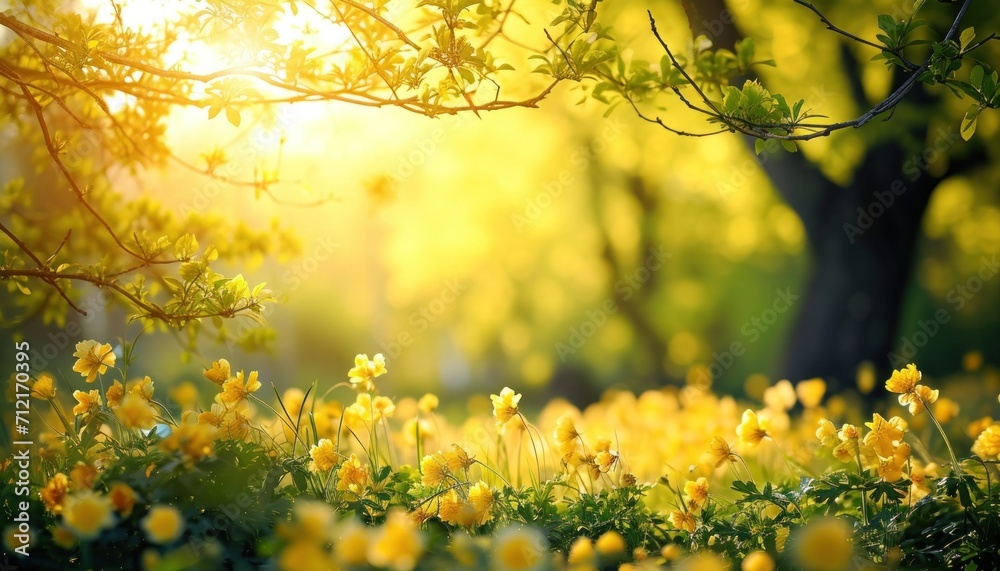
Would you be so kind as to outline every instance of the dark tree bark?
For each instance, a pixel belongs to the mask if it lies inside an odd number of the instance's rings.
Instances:
[[[858,364],[869,360],[882,372],[890,369],[889,354],[895,345],[905,291],[910,281],[922,218],[934,189],[942,179],[928,174],[913,152],[913,141],[920,150],[928,138],[927,121],[896,137],[870,145],[849,186],[841,187],[826,177],[801,154],[771,153],[763,166],[778,192],[802,219],[813,258],[810,273],[796,306],[797,316],[777,373],[794,381],[817,376],[825,378],[833,391],[853,386]],[[718,47],[731,48],[741,36],[724,0],[683,0],[694,35],[707,34]],[[861,109],[870,106],[863,96],[855,57],[845,48],[842,60],[852,84],[852,94]],[[925,107],[929,117],[934,102],[923,89],[913,90],[905,104]],[[976,163],[968,160],[953,162],[947,176]],[[945,138],[950,147],[958,136],[956,127],[949,136],[932,134],[931,138]]]

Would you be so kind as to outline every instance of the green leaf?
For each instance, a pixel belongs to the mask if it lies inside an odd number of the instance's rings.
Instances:
[[[979,104],[973,104],[968,109],[961,123],[960,134],[964,141],[969,141],[974,134],[976,129],[978,118],[982,108]]]
[[[793,141],[787,140],[781,140],[781,144],[786,151],[790,153],[794,153],[798,150],[796,145]]]
[[[970,45],[975,38],[975,31],[974,27],[971,27],[964,29],[960,36],[960,48],[964,51],[967,46]]]
[[[756,155],[760,155],[765,149],[766,145],[766,141],[759,138],[755,140],[754,146]]]

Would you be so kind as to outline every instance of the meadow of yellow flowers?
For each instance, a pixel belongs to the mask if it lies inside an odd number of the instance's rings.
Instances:
[[[992,493],[1000,450],[1000,425],[986,415],[958,426],[959,406],[924,379],[914,363],[892,373],[884,388],[898,397],[899,409],[867,416],[840,395],[827,395],[823,380],[781,381],[763,389],[759,403],[741,403],[694,384],[636,394],[615,390],[582,411],[562,400],[527,405],[515,388],[503,387],[487,400],[472,399],[468,416],[457,422],[440,414],[438,396],[396,399],[379,393],[379,377],[388,373],[383,355],[358,355],[344,382],[279,392],[256,372],[237,370],[224,358],[211,364],[200,386],[184,382],[163,399],[149,376],[136,378],[108,344],[92,340],[77,343],[75,371],[83,389],[72,390],[73,407],[50,375],[40,375],[30,387],[46,427],[30,477],[31,559],[16,553],[24,535],[13,525],[4,531],[5,561],[30,568],[173,569],[490,569],[494,571],[640,569],[724,570],[999,569],[1000,510]],[[11,486],[4,486],[3,505],[9,516],[17,502]],[[8,459],[2,467],[5,483],[15,479],[15,468]],[[955,449],[956,432],[973,445]]]

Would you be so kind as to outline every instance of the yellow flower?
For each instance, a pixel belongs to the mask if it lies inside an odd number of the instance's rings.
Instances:
[[[493,507],[496,500],[494,492],[485,481],[480,481],[469,488],[468,496],[469,501],[474,511],[474,519],[476,525],[482,525],[491,520]]]
[[[311,447],[309,453],[312,460],[310,464],[310,469],[315,472],[327,472],[334,468],[337,464],[339,459],[333,442],[329,439],[324,438],[319,440],[317,444]]]
[[[948,422],[957,416],[960,411],[960,407],[958,403],[951,399],[947,398],[941,398],[935,403],[934,414],[938,421],[943,424]]]
[[[92,489],[97,478],[97,470],[95,466],[78,461],[71,471],[69,477],[72,491],[82,491]]]
[[[367,354],[360,354],[355,357],[355,365],[348,373],[350,383],[357,389],[362,391],[369,392],[374,389],[374,379],[386,373],[385,357],[380,353],[374,356],[373,360],[368,360]]]
[[[252,371],[244,383],[244,372],[240,371],[235,378],[224,382],[221,397],[223,403],[232,405],[237,404],[244,400],[249,398],[249,395],[256,391],[262,386],[258,379],[258,371]]]
[[[331,505],[323,501],[305,500],[297,500],[293,509],[295,524],[293,538],[297,540],[305,540],[325,544],[334,530],[336,519],[335,512]]]
[[[109,344],[101,344],[94,340],[88,340],[76,343],[76,352],[72,355],[78,358],[73,367],[73,371],[77,372],[86,378],[86,383],[93,383],[99,374],[104,374],[108,367],[113,367],[116,361],[116,356]]]
[[[919,414],[924,410],[926,405],[931,404],[937,401],[939,395],[939,391],[923,385],[918,385],[914,387],[913,391],[903,394],[898,397],[899,403],[904,406],[908,406],[911,415],[915,415]]]
[[[813,521],[800,530],[794,544],[794,550],[797,563],[804,571],[845,571],[852,568],[853,550],[853,532],[849,524],[838,518],[827,518]]]
[[[39,495],[46,507],[46,510],[54,514],[62,513],[69,488],[69,480],[65,474],[57,472],[39,492]]]
[[[611,530],[604,533],[595,541],[594,546],[597,552],[606,557],[618,556],[623,555],[628,545],[622,535],[615,531]]]
[[[429,414],[438,408],[439,404],[439,399],[435,394],[427,393],[420,398],[418,402],[418,409],[425,414]]]
[[[743,412],[741,424],[737,428],[737,434],[741,442],[751,447],[757,446],[764,438],[769,436],[767,429],[769,425],[769,421],[766,417],[759,419],[754,411],[748,409]]]
[[[491,571],[534,571],[546,568],[548,561],[548,544],[544,535],[534,527],[510,526],[500,531],[495,535],[491,557]]]
[[[51,531],[54,543],[65,550],[70,550],[76,545],[77,541],[76,537],[71,530],[61,525],[56,525]]]
[[[562,445],[576,441],[580,437],[580,433],[576,429],[573,419],[567,415],[563,415],[557,420],[555,428],[552,435],[554,440],[559,444]]]
[[[684,484],[684,495],[689,507],[692,511],[696,511],[702,508],[708,497],[708,492],[709,484],[706,478],[701,477],[694,481],[689,481]]]
[[[152,400],[154,389],[153,382],[147,374],[142,381],[135,383],[129,391],[130,394],[135,394],[148,401]]]
[[[895,449],[890,457],[884,460],[880,460],[876,470],[879,476],[888,482],[898,481],[903,475],[903,470],[909,458],[911,449],[909,445],[905,443],[900,443]]]
[[[799,401],[806,409],[815,408],[821,403],[826,390],[826,384],[824,380],[820,378],[811,379],[800,381],[795,388]]]
[[[731,446],[722,436],[715,435],[709,445],[709,454],[711,459],[715,461],[715,467],[718,468],[728,460],[734,462],[736,461]]]
[[[890,379],[886,381],[885,386],[887,391],[895,393],[904,394],[912,392],[917,384],[922,378],[922,373],[916,368],[916,364],[907,364],[906,369],[894,370]]]
[[[418,420],[417,418],[411,418],[405,422],[401,431],[406,443],[410,446],[416,446],[419,438],[421,444],[426,445],[428,441],[436,437],[437,430],[433,422],[427,419],[422,418]]]
[[[31,387],[30,395],[34,398],[48,400],[54,399],[56,394],[56,389],[53,378],[47,374],[41,374]]]
[[[110,527],[114,524],[114,519],[112,505],[108,498],[88,491],[68,496],[63,511],[63,523],[81,539],[92,539],[98,536],[103,529]]]
[[[169,395],[172,400],[180,406],[182,410],[195,408],[198,397],[198,390],[194,383],[188,381],[184,381],[169,391]]]
[[[362,465],[356,455],[352,453],[350,457],[344,461],[341,467],[337,472],[338,481],[337,485],[337,489],[341,491],[348,490],[359,495],[363,493],[369,477],[368,467]]]
[[[211,368],[207,370],[203,373],[204,377],[217,385],[222,386],[231,376],[231,366],[227,359],[221,359],[218,361],[213,362]]]
[[[1000,424],[994,424],[985,428],[978,436],[972,447],[972,452],[977,456],[984,460],[995,460],[1000,459]]]
[[[353,519],[348,519],[336,526],[335,539],[333,543],[334,553],[338,562],[346,566],[355,567],[360,567],[367,564],[367,555],[369,540],[369,528]]]
[[[451,472],[456,474],[471,467],[475,462],[474,458],[469,456],[467,452],[460,446],[456,444],[452,444],[452,450],[443,454],[448,468]]]
[[[170,434],[162,439],[159,444],[160,448],[169,453],[180,452],[185,462],[189,466],[206,457],[211,457],[214,453],[214,442],[218,432],[217,428],[208,424],[183,422],[181,424],[173,428]]]
[[[491,394],[490,398],[493,404],[493,414],[496,419],[496,424],[498,428],[503,426],[508,421],[518,413],[518,404],[522,396],[516,393],[508,387],[504,387],[498,396]]]
[[[764,551],[755,551],[748,554],[744,559],[741,565],[741,571],[774,571],[776,567],[774,561],[768,553]]]
[[[787,380],[781,380],[773,386],[766,389],[763,395],[763,400],[767,408],[776,411],[785,411],[790,409],[796,404],[796,392],[792,384]]]
[[[372,405],[374,409],[376,419],[383,418],[390,418],[395,411],[396,407],[392,400],[388,397],[382,396],[377,396],[372,401]]]
[[[131,393],[123,398],[120,405],[115,411],[115,416],[126,429],[133,429],[137,428],[148,429],[155,425],[155,411],[148,401],[136,393]]]
[[[218,430],[218,437],[225,440],[244,440],[250,431],[250,418],[244,413],[246,409],[240,406],[237,406],[226,411],[222,418],[222,422]]]
[[[404,510],[394,509],[387,515],[386,522],[375,531],[367,550],[368,563],[376,567],[384,567],[396,571],[410,571],[415,568],[424,551],[424,539]]]
[[[141,525],[148,539],[153,543],[162,545],[173,543],[182,535],[185,525],[183,516],[177,508],[167,505],[155,505],[149,511],[146,517],[141,521]]]
[[[117,408],[120,404],[125,392],[123,384],[119,381],[115,380],[112,386],[107,389],[106,394],[107,405],[112,410]]]
[[[226,407],[224,405],[217,403],[213,403],[209,411],[200,413],[197,418],[197,422],[201,424],[205,424],[213,426],[217,428],[222,426],[223,418],[227,411]]]
[[[570,547],[567,558],[567,563],[574,566],[592,566],[595,561],[596,553],[594,549],[593,542],[587,536],[582,536],[573,541]]]
[[[601,473],[608,473],[618,461],[618,452],[608,450],[599,452],[595,455],[594,460],[598,468]]]
[[[896,447],[896,443],[902,439],[904,434],[902,419],[895,416],[888,420],[884,419],[880,414],[874,413],[872,422],[864,424],[871,430],[864,438],[864,443],[874,449],[875,453],[882,457],[888,457],[892,455]]]
[[[422,475],[421,480],[424,485],[430,487],[437,487],[445,480],[449,473],[447,468],[447,464],[440,452],[424,456],[420,463],[420,467]]]
[[[822,446],[831,447],[837,444],[837,430],[834,424],[825,418],[819,420],[817,429],[815,434],[820,441]]]
[[[693,533],[696,527],[696,521],[694,516],[692,513],[678,510],[673,510],[670,515],[669,518],[672,524],[678,529]]]
[[[108,496],[115,511],[119,513],[123,518],[127,518],[131,514],[136,502],[136,495],[133,489],[123,482],[116,482],[110,489]]]
[[[444,522],[465,527],[471,527],[475,520],[475,511],[472,505],[461,497],[455,489],[451,489],[442,495],[440,505],[438,512],[438,517]]]
[[[844,423],[838,433],[838,437],[844,442],[857,440],[861,437],[861,433],[855,425]]]
[[[79,416],[89,414],[95,411],[102,404],[102,400],[98,390],[92,390],[86,393],[82,391],[77,390],[72,393],[78,404],[73,409],[73,414]]]

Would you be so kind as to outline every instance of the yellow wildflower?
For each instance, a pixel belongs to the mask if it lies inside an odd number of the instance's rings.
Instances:
[[[258,380],[258,371],[252,371],[244,382],[244,372],[240,371],[235,378],[224,382],[222,386],[223,390],[221,397],[223,403],[232,405],[237,404],[246,399],[254,392],[260,388],[261,384]]]
[[[470,487],[468,494],[468,499],[474,511],[474,521],[476,525],[482,525],[491,520],[493,516],[492,511],[496,500],[494,491],[485,481],[480,481]]]
[[[92,539],[98,536],[103,529],[110,527],[114,524],[114,519],[112,505],[108,498],[88,491],[68,496],[63,511],[63,523],[81,539]]]
[[[504,387],[501,391],[499,395],[489,395],[493,404],[493,414],[496,419],[496,424],[498,428],[503,426],[508,421],[518,413],[518,404],[522,396],[516,393],[508,387]]]
[[[152,400],[154,391],[154,384],[150,377],[146,375],[143,380],[136,383],[129,389],[129,393],[137,395],[148,401]]]
[[[155,417],[156,413],[150,403],[137,393],[130,393],[123,398],[120,405],[115,411],[115,416],[126,429],[133,429],[137,428],[146,429],[152,428],[155,424]]]
[[[604,533],[595,541],[594,546],[597,552],[606,557],[611,557],[623,555],[627,547],[627,543],[622,535],[615,531],[611,530]]]
[[[708,496],[709,483],[705,477],[700,477],[695,481],[689,481],[684,484],[684,497],[690,509],[694,511],[699,511],[707,500]]]
[[[673,510],[670,515],[669,518],[673,526],[680,530],[683,530],[693,534],[696,527],[696,521],[693,514],[689,512],[678,510]]]
[[[819,420],[816,432],[816,436],[820,441],[822,446],[827,447],[831,447],[837,444],[837,439],[838,433],[834,424],[825,418]]]
[[[222,386],[231,376],[231,366],[227,359],[221,359],[218,361],[213,362],[211,368],[207,370],[203,373],[204,377],[217,385]]]
[[[452,450],[443,454],[449,471],[456,474],[471,467],[475,463],[474,458],[470,457],[463,448],[456,444],[452,444]]]
[[[926,405],[935,403],[939,395],[939,391],[923,385],[917,385],[912,392],[900,395],[898,398],[900,404],[904,406],[908,406],[910,414],[915,415],[919,414],[924,410]]]
[[[359,567],[366,565],[369,540],[369,528],[354,519],[348,519],[336,526],[335,539],[333,543],[334,554],[338,562],[346,566]]]
[[[594,461],[601,473],[608,473],[618,461],[618,452],[608,450],[599,452],[594,456]]]
[[[935,404],[934,409],[934,414],[940,423],[947,423],[958,415],[960,411],[960,407],[958,403],[951,399],[947,398],[940,398]]]
[[[900,443],[895,449],[890,457],[884,460],[880,460],[877,469],[878,475],[888,482],[897,481],[903,476],[903,470],[909,458],[911,449],[909,445],[905,443]]]
[[[112,386],[107,389],[106,394],[106,399],[108,407],[113,410],[120,406],[123,397],[125,393],[124,385],[120,381],[115,380]]]
[[[202,423],[181,422],[181,424],[173,428],[170,434],[162,439],[159,444],[160,448],[169,453],[180,452],[185,461],[189,466],[203,458],[212,456],[214,452],[214,442],[218,432],[216,427]]]
[[[1000,424],[994,424],[985,428],[978,436],[972,447],[972,452],[977,456],[984,460],[995,460],[1000,459]]]
[[[191,409],[195,407],[198,399],[198,390],[194,383],[188,381],[184,381],[169,391],[169,395],[172,400],[179,405],[182,410]]]
[[[893,393],[906,394],[912,392],[917,384],[922,379],[922,373],[916,368],[916,364],[907,364],[906,369],[894,370],[890,379],[886,381],[885,386],[886,390]]]
[[[362,391],[369,392],[374,389],[374,379],[386,373],[385,357],[380,353],[374,356],[373,360],[368,360],[367,354],[360,354],[355,357],[355,365],[348,373],[350,383],[357,389]]]
[[[767,552],[758,550],[750,553],[745,557],[741,565],[741,571],[774,571],[776,567],[774,560]]]
[[[811,379],[800,381],[795,388],[799,401],[806,409],[815,408],[821,403],[826,390],[826,384],[824,380],[820,378]]]
[[[119,513],[123,518],[127,518],[132,513],[136,500],[136,495],[133,489],[123,482],[116,482],[110,489],[108,496],[115,511]]]
[[[383,418],[387,419],[391,417],[397,407],[389,397],[381,396],[377,396],[372,401],[372,406],[375,412],[375,416],[376,420]]]
[[[471,527],[475,520],[475,511],[474,507],[460,496],[455,489],[451,489],[442,495],[440,505],[438,512],[438,517],[444,522],[466,527]]]
[[[39,492],[39,495],[46,507],[46,510],[54,514],[60,514],[63,510],[68,492],[69,488],[69,479],[64,473],[56,473]]]
[[[574,441],[580,437],[580,433],[576,429],[573,419],[567,415],[563,415],[557,420],[555,428],[552,435],[554,440],[561,445]]]
[[[51,531],[54,543],[64,550],[69,550],[76,546],[77,540],[73,532],[66,527],[61,525],[56,525]]]
[[[149,511],[146,517],[141,521],[141,525],[148,539],[153,543],[162,545],[173,543],[182,535],[185,526],[184,517],[177,508],[167,505],[155,505]]]
[[[101,344],[94,340],[88,340],[76,343],[76,352],[72,355],[78,358],[73,367],[73,371],[77,372],[86,378],[86,383],[93,383],[99,374],[104,374],[108,367],[113,367],[116,361],[116,356],[109,344]]]
[[[718,468],[728,460],[734,462],[736,461],[731,446],[722,436],[715,435],[709,445],[709,454],[711,459],[715,461],[715,467]]]
[[[92,390],[86,393],[77,389],[73,394],[78,404],[73,407],[73,414],[79,416],[86,415],[92,413],[102,404],[102,400],[98,390]]]
[[[73,491],[82,491],[92,489],[97,478],[97,469],[93,465],[78,461],[75,466],[71,469],[69,478],[70,480],[70,486]]]
[[[798,566],[805,571],[843,571],[852,567],[853,551],[853,532],[849,524],[838,518],[825,518],[827,519],[814,520],[799,531],[798,535],[795,539],[794,550]]]
[[[872,422],[864,424],[871,429],[869,433],[865,435],[864,443],[874,449],[875,453],[882,457],[888,457],[892,455],[896,447],[896,443],[902,439],[904,434],[903,420],[895,416],[888,420],[884,419],[880,414],[874,413]]]
[[[763,395],[763,400],[767,408],[776,411],[785,411],[790,409],[796,404],[796,392],[792,384],[787,380],[781,380],[773,386],[766,389]]]
[[[426,486],[433,487],[437,487],[445,480],[449,473],[446,462],[440,453],[424,456],[420,463],[420,467],[422,475],[421,481]]]
[[[386,521],[373,534],[367,550],[368,563],[376,567],[388,568],[394,571],[410,571],[415,568],[424,551],[424,539],[404,510],[394,509],[387,516]]]
[[[361,495],[364,491],[369,478],[369,471],[367,466],[363,466],[355,454],[351,453],[351,457],[344,461],[341,467],[337,472],[338,481],[337,485],[337,489],[341,491],[348,490],[356,494]]]
[[[546,569],[549,561],[548,554],[548,544],[544,535],[534,527],[516,526],[510,526],[498,532],[495,536],[491,557],[491,567],[493,571],[532,571]]]
[[[318,441],[318,443],[310,448],[309,454],[311,458],[310,469],[315,472],[328,472],[336,466],[339,459],[333,442],[329,439],[323,438]]]
[[[418,402],[418,409],[425,414],[429,414],[438,408],[439,404],[439,399],[435,394],[427,393],[420,398]]]
[[[754,411],[748,409],[743,412],[741,424],[737,428],[737,434],[741,442],[751,447],[757,446],[764,438],[769,436],[767,429],[769,425],[769,421],[767,417],[763,417],[759,419],[757,415]]]
[[[47,374],[41,374],[33,384],[30,393],[33,398],[48,400],[54,399],[56,394],[56,389],[53,378]]]
[[[574,540],[570,547],[567,558],[567,563],[574,566],[582,566],[586,568],[595,564],[596,553],[591,539],[585,536],[581,536]]]

